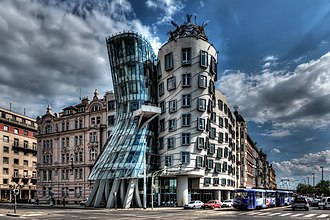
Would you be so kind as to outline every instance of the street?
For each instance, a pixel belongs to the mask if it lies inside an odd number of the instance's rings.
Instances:
[[[59,207],[55,208],[45,207],[24,207],[18,208],[17,213],[20,216],[7,216],[8,212],[14,213],[10,207],[0,207],[0,219],[6,220],[18,218],[36,220],[46,219],[53,220],[72,220],[77,219],[81,220],[96,219],[177,219],[237,219],[289,219],[330,219],[330,210],[319,210],[315,207],[311,207],[309,211],[300,210],[296,211],[292,211],[290,207],[281,207],[269,209],[249,211],[238,211],[230,208],[226,208],[211,210],[203,210],[199,209],[193,210],[185,210],[181,208],[176,208],[172,207],[166,208],[156,208],[152,211],[149,207],[145,210],[141,209],[130,209],[126,210],[120,209],[115,210],[113,209],[93,209],[80,207],[70,208],[71,207],[63,209]]]

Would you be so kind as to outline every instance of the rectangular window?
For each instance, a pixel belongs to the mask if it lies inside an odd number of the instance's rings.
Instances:
[[[223,118],[221,117],[219,117],[219,127],[222,128],[223,126]]]
[[[176,87],[176,79],[174,76],[167,79],[167,90],[170,91],[175,89]]]
[[[214,76],[215,75],[217,74],[217,65],[216,60],[212,55],[211,60],[211,68],[210,66],[211,74],[212,72]]]
[[[19,134],[19,129],[15,128],[14,129],[14,134]]]
[[[182,65],[190,65],[191,63],[191,48],[183,48],[182,51]]]
[[[218,184],[219,186],[219,178],[213,178],[213,185],[217,186]]]
[[[196,156],[196,168],[201,168],[203,165],[203,157],[201,156]]]
[[[3,142],[8,143],[9,143],[9,137],[7,136],[3,136]]]
[[[209,177],[205,177],[204,180],[204,185],[208,186],[209,185],[211,184],[211,178]]]
[[[165,119],[161,119],[160,121],[160,125],[159,128],[160,126],[160,131],[164,131],[165,129]]]
[[[182,107],[185,108],[186,107],[190,107],[191,105],[191,95],[189,94],[184,94],[186,95],[182,95]]]
[[[220,173],[221,171],[221,163],[215,163],[215,167],[214,172],[216,173]]]
[[[181,145],[190,145],[190,133],[182,133],[181,138]]]
[[[28,166],[28,160],[24,160],[23,163],[24,166]]]
[[[205,119],[201,118],[198,118],[197,123],[198,121],[197,129],[203,131],[205,130]]]
[[[197,149],[201,150],[204,149],[205,143],[205,141],[203,137],[197,137]]]
[[[158,88],[159,96],[162,96],[164,93],[164,82],[160,82],[160,85],[159,83]]]
[[[161,113],[165,113],[166,112],[166,108],[165,103],[163,100],[162,103],[161,101],[159,105],[161,106],[159,106],[161,109]]]
[[[165,70],[167,71],[173,69],[174,65],[173,67],[173,53],[168,53],[170,54],[166,54],[165,57]]]
[[[214,94],[215,90],[215,86],[213,81],[211,80],[210,79],[209,88],[209,92],[210,94]]]
[[[3,131],[8,131],[9,129],[9,127],[5,125],[4,125],[3,129],[5,130]]]
[[[108,117],[108,126],[113,126],[115,123],[115,116],[113,115],[109,116]]]
[[[159,150],[165,149],[164,148],[164,138],[162,137],[158,139],[158,146]]]
[[[223,149],[222,148],[218,148],[217,151],[216,159],[217,158],[219,159],[223,157]]]
[[[185,74],[182,74],[182,87],[190,87],[191,85],[191,74],[189,73]]]
[[[221,143],[223,143],[224,135],[222,132],[219,132],[218,142]]]
[[[228,168],[227,162],[224,162],[223,165],[223,172],[225,172],[229,169]]]
[[[181,160],[182,164],[189,164],[190,162],[190,152],[181,152]]]
[[[9,169],[7,168],[3,168],[3,175],[8,175],[9,173]]]
[[[208,53],[207,51],[201,50],[200,53],[200,66],[203,67],[207,67],[208,65]]]
[[[168,167],[173,165],[173,156],[171,155],[167,155],[169,156],[165,156],[165,166],[167,166]]]
[[[216,128],[213,128],[213,126],[209,132],[209,135],[211,139],[215,139],[216,137]]]
[[[167,146],[168,144],[168,149],[174,149],[175,147],[175,137],[171,137],[167,139],[168,141]]]
[[[198,101],[198,110],[201,111],[205,111],[206,109],[206,100],[201,98],[199,98]]]
[[[225,143],[228,143],[229,138],[228,137],[228,133],[225,133]]]
[[[208,154],[212,154],[212,156],[215,152],[215,145],[216,144],[210,143],[208,151]]]
[[[207,77],[203,75],[199,75],[199,77],[198,84],[199,88],[207,88]]]
[[[182,114],[182,126],[190,126],[191,120],[191,115],[189,114]]]
[[[229,119],[225,118],[225,128],[228,128],[228,120]]]
[[[4,154],[5,153],[9,153],[9,147],[4,146],[3,149]]]
[[[212,112],[210,115],[210,120],[214,123],[216,123],[216,112]]]
[[[177,108],[177,100],[176,99],[174,100],[169,101],[169,112],[171,113],[176,112]]]
[[[177,127],[177,121],[175,117],[174,119],[170,119],[169,122],[169,131],[175,131]]]
[[[225,147],[224,152],[224,157],[227,158],[229,154],[229,151],[227,147]]]
[[[209,169],[213,169],[213,159],[207,159],[207,168]]]
[[[223,111],[223,101],[219,99],[218,100],[218,109],[221,111]]]

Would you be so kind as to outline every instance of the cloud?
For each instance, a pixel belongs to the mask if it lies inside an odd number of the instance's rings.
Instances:
[[[278,154],[282,152],[278,149],[276,148],[274,148],[271,150],[271,154]]]
[[[157,12],[161,15],[158,18],[158,22],[156,23],[160,24],[167,23],[173,20],[172,18],[174,14],[178,13],[179,12],[185,7],[183,3],[181,1],[171,0],[147,0],[146,2],[146,6],[149,8],[156,10],[160,10],[160,13],[159,11]]]
[[[278,162],[272,162],[273,167],[283,175],[281,176],[303,176],[310,175],[313,173],[318,173],[317,175],[321,174],[321,166],[325,167],[324,168],[324,173],[326,173],[330,171],[330,150],[320,151],[322,152],[311,153],[305,154],[303,157],[299,158],[294,158],[290,160],[286,161]]]
[[[60,1],[50,0],[40,1],[36,0],[20,1],[3,0],[0,4],[0,55],[0,91],[1,95],[0,106],[9,109],[9,103],[13,104],[13,110],[20,113],[26,108],[28,116],[33,117],[45,113],[47,105],[50,104],[56,113],[68,105],[79,103],[80,89],[83,96],[87,95],[92,96],[94,89],[98,88],[101,94],[108,90],[112,90],[112,85],[108,57],[104,39],[110,35],[125,31],[136,31],[148,38],[156,52],[161,45],[159,38],[152,34],[149,27],[144,25],[134,17],[134,12],[129,2],[125,0],[103,1]]]
[[[318,59],[298,65],[292,72],[280,71],[268,71],[253,75],[238,71],[225,71],[218,82],[217,86],[225,95],[231,106],[238,105],[241,113],[243,117],[258,124],[271,123],[273,128],[264,135],[276,136],[280,137],[288,135],[296,128],[300,127],[319,128],[324,128],[330,125],[330,51]],[[273,60],[276,58],[268,57],[263,60]]]

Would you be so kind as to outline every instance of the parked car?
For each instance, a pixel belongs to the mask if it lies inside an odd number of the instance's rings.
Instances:
[[[233,203],[233,200],[226,200],[222,201],[222,207],[232,207]]]
[[[305,198],[301,197],[299,198],[295,198],[292,204],[292,210],[299,209],[305,209],[307,212],[309,209],[309,204],[307,199]]]
[[[209,201],[203,204],[202,208],[205,209],[209,208],[212,209],[217,208],[221,208],[222,204],[219,200],[209,200]]]
[[[198,209],[202,208],[202,207],[204,203],[202,201],[198,200],[193,200],[191,201],[183,207],[185,208],[183,209],[195,209],[199,208]]]
[[[326,197],[322,198],[318,205],[318,209],[327,209],[329,208],[330,210],[330,197]]]
[[[87,202],[88,198],[87,198],[83,200],[78,203],[82,206],[85,206],[86,202]]]
[[[312,206],[310,207],[318,207],[319,201],[320,203],[321,199],[314,199],[310,205]]]

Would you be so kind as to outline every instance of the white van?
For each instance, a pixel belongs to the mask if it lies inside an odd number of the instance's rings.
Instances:
[[[323,197],[319,203],[318,205],[318,209],[330,209],[330,197]]]

